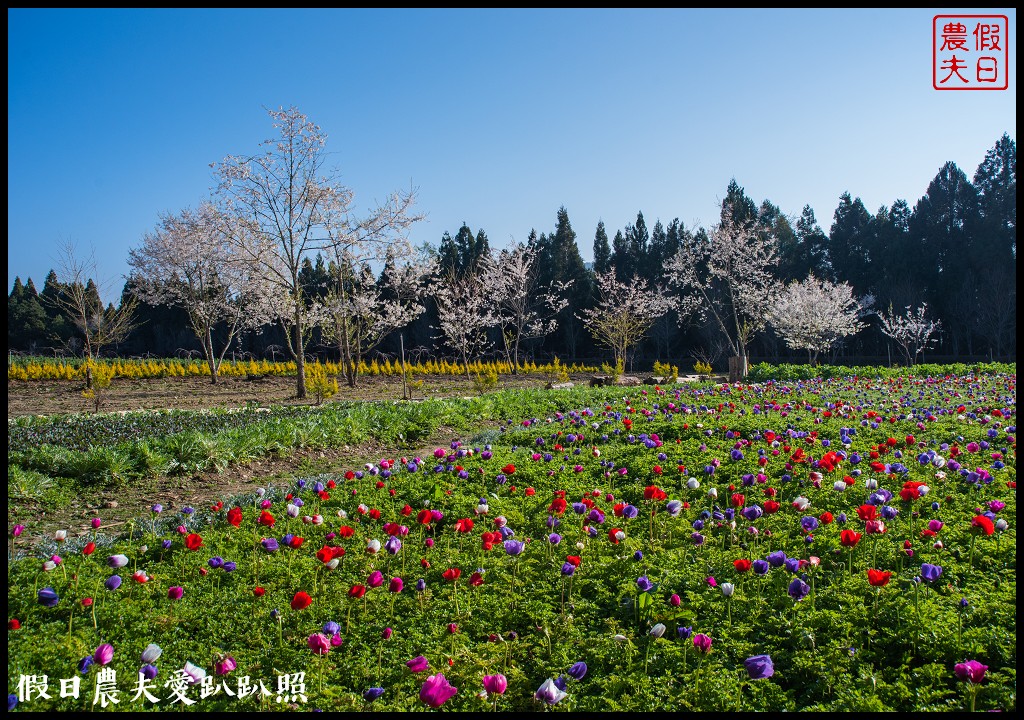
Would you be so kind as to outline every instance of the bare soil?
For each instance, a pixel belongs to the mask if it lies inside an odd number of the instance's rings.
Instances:
[[[115,379],[103,393],[100,412],[108,412],[147,409],[196,409],[226,407],[242,407],[252,402],[262,406],[277,405],[313,405],[316,399],[297,400],[294,377],[267,376],[253,379],[226,377],[213,384],[206,378]],[[89,413],[94,411],[94,401],[83,397],[84,384],[80,381],[8,381],[8,418],[30,415],[47,415],[61,413]],[[339,382],[339,392],[328,401],[365,400],[400,400],[403,392],[401,378],[385,377],[364,377],[354,389]],[[414,394],[414,398],[474,396],[478,394],[472,383],[463,376],[428,376]],[[543,388],[547,380],[540,376],[501,376],[498,388]],[[580,376],[575,382],[585,382],[584,376]]]
[[[323,450],[298,450],[286,458],[268,457],[252,463],[232,466],[220,473],[151,478],[129,487],[76,493],[67,505],[55,508],[28,499],[8,502],[8,521],[11,526],[18,523],[26,525],[26,533],[18,542],[22,549],[64,528],[71,536],[90,533],[90,518],[101,517],[106,530],[114,533],[128,521],[147,516],[153,503],[161,503],[168,512],[187,506],[206,507],[231,496],[254,491],[257,487],[290,482],[297,477],[349,470],[386,457],[423,455],[456,436],[451,428],[442,428],[414,448],[387,448],[374,443]],[[204,378],[168,378],[145,380],[115,379],[104,395],[101,412],[147,409],[195,409],[244,406],[254,402],[262,405],[313,405],[313,400],[296,400],[294,377],[269,377],[257,379],[223,378],[215,385]],[[93,412],[93,402],[83,397],[81,381],[8,381],[8,417]],[[402,397],[401,378],[362,378],[355,389],[343,385],[330,401],[363,400],[396,400]],[[416,391],[414,398],[475,396],[477,392],[465,377],[434,376],[425,378],[423,386]],[[498,387],[542,388],[547,382],[545,378],[504,376]],[[574,379],[577,383],[587,382],[584,375]]]

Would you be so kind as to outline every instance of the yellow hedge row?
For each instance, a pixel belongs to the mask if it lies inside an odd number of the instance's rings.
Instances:
[[[211,371],[205,361],[166,359],[117,359],[97,361],[112,369],[114,378],[139,379],[209,376]],[[9,362],[8,379],[26,381],[53,380],[71,380],[84,377],[85,363],[52,359]],[[225,361],[220,367],[220,375],[227,377],[264,376],[273,375],[280,376],[295,375],[296,362],[249,361]],[[461,363],[444,360],[430,360],[405,364],[409,375],[441,375],[458,376],[467,374],[465,366]],[[572,373],[596,372],[596,368],[584,365],[562,365],[557,361],[539,366],[533,362],[520,364],[519,371],[524,374],[559,375],[563,370]],[[402,375],[401,362],[385,359],[381,362],[375,359],[368,363],[361,361],[356,368],[359,375],[392,377]],[[482,375],[490,373],[511,374],[511,365],[506,362],[485,362],[478,360],[469,363],[469,373]],[[322,364],[329,375],[340,375],[344,371],[340,363],[327,362]]]

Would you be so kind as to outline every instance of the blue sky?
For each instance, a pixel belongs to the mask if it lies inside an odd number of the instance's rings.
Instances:
[[[495,248],[554,228],[558,207],[566,206],[584,259],[591,259],[595,225],[602,219],[612,235],[643,213],[649,227],[678,217],[688,226],[711,225],[731,177],[758,203],[767,198],[793,216],[810,203],[826,232],[842,192],[860,196],[870,211],[902,197],[914,205],[943,163],[952,159],[969,177],[1004,131],[1016,140],[1016,29],[1014,9],[961,11],[1009,16],[1009,90],[943,93],[932,89],[932,17],[957,10],[121,10],[8,10],[8,289],[16,275],[33,278],[39,289],[63,241],[94,251],[111,300],[121,292],[128,251],[156,224],[159,213],[197,205],[212,189],[211,164],[230,154],[250,154],[273,133],[265,107],[295,106],[323,128],[341,180],[355,191],[358,209],[396,189],[415,185],[426,220],[411,230],[412,241],[434,243],[466,221],[474,231],[483,227]]]

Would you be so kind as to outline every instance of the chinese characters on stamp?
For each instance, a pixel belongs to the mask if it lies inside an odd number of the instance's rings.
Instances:
[[[1008,18],[1004,15],[936,15],[933,19],[933,87],[937,90],[1004,90],[1008,88],[1009,57],[1008,52]]]

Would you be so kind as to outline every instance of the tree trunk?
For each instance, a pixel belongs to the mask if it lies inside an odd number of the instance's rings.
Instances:
[[[88,334],[86,332],[85,341],[86,375],[86,390],[89,390],[93,388],[92,362],[94,362],[92,355],[91,345]]]
[[[348,385],[352,388],[356,387],[356,383],[357,367],[353,360],[353,355],[350,343],[350,335],[348,327],[348,318],[344,314],[342,317],[341,329],[339,341],[339,349],[341,352],[345,374]]]
[[[304,346],[302,334],[302,327],[301,312],[297,307],[294,316],[294,353],[296,360],[297,369],[296,392],[297,399],[305,399],[307,396],[305,372]]]
[[[212,331],[209,325],[207,325],[204,339],[203,340],[203,348],[210,371],[211,379],[211,384],[217,385],[218,379],[218,367],[212,342]]]
[[[748,370],[748,358],[744,355],[729,357],[729,382],[738,382],[747,376]]]
[[[517,334],[515,342],[513,348],[513,360],[511,370],[512,375],[519,375],[518,349],[519,351],[519,335]]]

